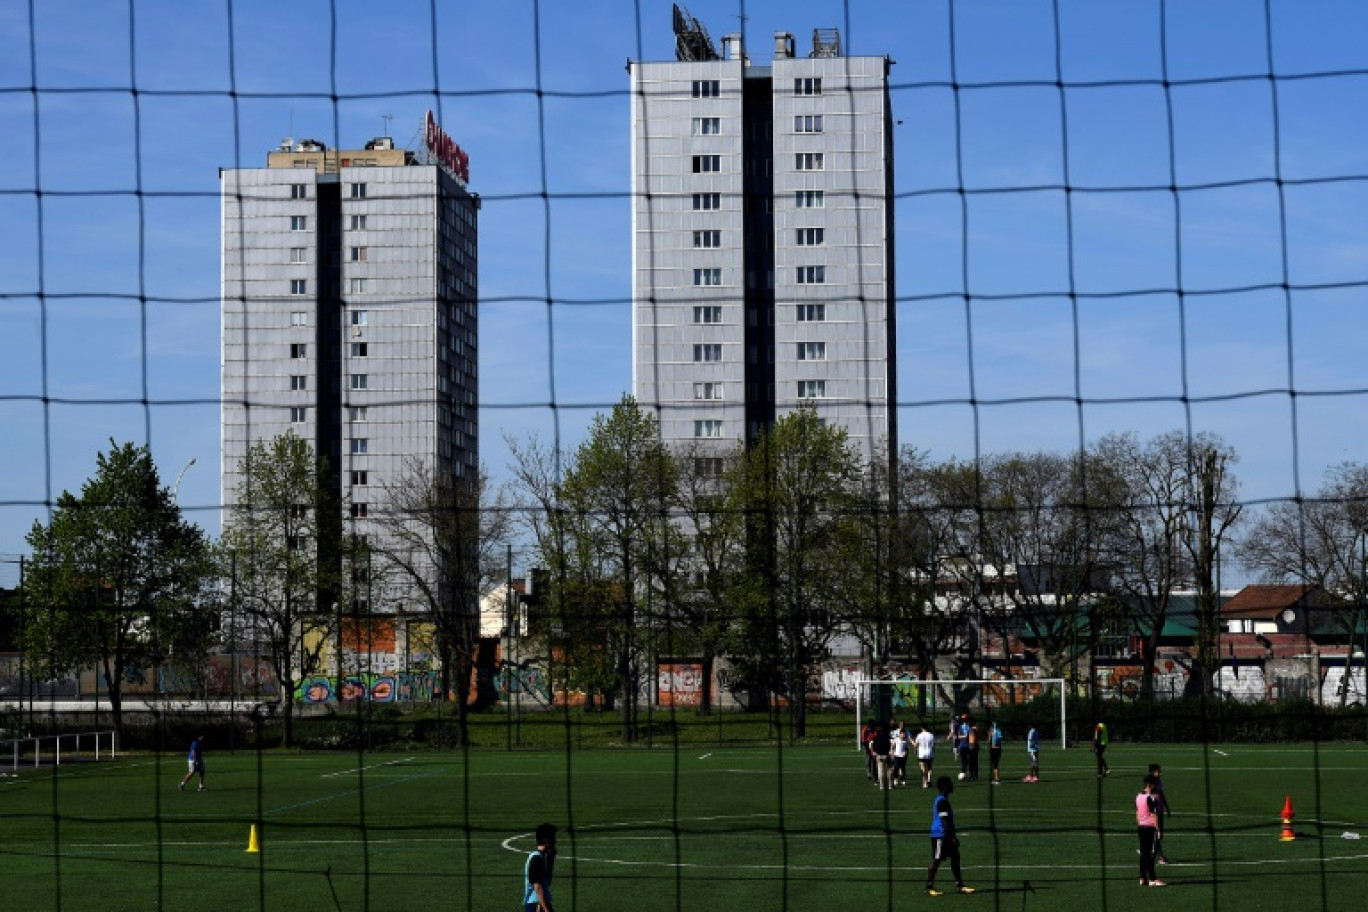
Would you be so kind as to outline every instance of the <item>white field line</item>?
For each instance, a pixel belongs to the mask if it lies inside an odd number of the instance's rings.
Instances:
[[[322,778],[326,778],[357,773],[369,770],[378,769],[399,764],[412,762],[416,761],[417,757],[408,757],[383,763],[364,766],[355,768],[326,774],[322,774]]]

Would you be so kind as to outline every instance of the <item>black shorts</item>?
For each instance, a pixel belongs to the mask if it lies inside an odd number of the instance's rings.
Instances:
[[[993,767],[999,767],[1002,754],[1002,748],[990,748],[990,762]]]
[[[932,860],[939,861],[957,859],[959,854],[957,840],[947,837],[932,837]]]

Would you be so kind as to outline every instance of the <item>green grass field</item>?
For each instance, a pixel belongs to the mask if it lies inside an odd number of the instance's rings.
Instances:
[[[1008,749],[1002,787],[959,782],[954,796],[967,879],[980,890],[975,896],[923,896],[931,792],[914,787],[882,793],[866,781],[859,755],[850,746],[530,752],[310,754],[209,752],[208,792],[176,791],[185,765],[179,756],[130,755],[111,762],[73,764],[0,779],[0,895],[5,909],[110,912],[156,909],[385,910],[518,908],[523,860],[535,825],[545,819],[564,827],[554,883],[558,910],[818,910],[851,909],[1164,910],[1360,909],[1368,888],[1368,842],[1344,838],[1344,833],[1368,833],[1368,749],[1361,745],[1112,745],[1110,779],[1097,780],[1088,751],[1045,749],[1041,783],[1022,783],[1024,753],[1016,743]],[[1170,885],[1162,891],[1139,887],[1132,799],[1146,763],[1161,761],[1175,814],[1164,842],[1173,863],[1159,870]],[[1298,841],[1281,842],[1279,813],[1288,794],[1296,807]],[[251,824],[259,824],[260,854],[246,853]]]

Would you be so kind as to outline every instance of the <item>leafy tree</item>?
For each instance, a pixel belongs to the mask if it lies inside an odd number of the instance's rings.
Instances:
[[[746,556],[746,524],[733,492],[743,465],[743,453],[736,445],[720,449],[712,445],[688,444],[675,451],[679,529],[676,552],[683,564],[666,568],[663,577],[669,614],[666,634],[683,641],[702,658],[701,712],[709,712],[713,701],[712,684],[716,659],[731,643],[734,621],[741,615],[749,589]]]
[[[1368,618],[1368,517],[1368,466],[1350,461],[1330,468],[1313,499],[1276,502],[1255,522],[1239,547],[1243,562],[1271,582],[1295,581],[1320,587],[1326,595],[1325,609],[1350,642],[1364,631]],[[1341,705],[1348,701],[1349,686],[1341,690]]]
[[[163,486],[148,448],[110,441],[110,451],[98,454],[96,471],[77,495],[63,491],[47,525],[36,521],[26,539],[33,552],[24,583],[29,615],[25,648],[39,674],[55,677],[95,664],[108,692],[116,730],[121,728],[124,685],[150,666],[158,668],[168,660],[192,664],[202,659],[212,637],[212,614],[208,607],[208,585],[213,573],[204,531],[185,521],[169,489]]]
[[[807,672],[825,659],[830,639],[840,629],[850,629],[852,615],[859,610],[863,556],[860,552],[861,465],[842,428],[822,423],[812,409],[802,408],[779,418],[746,452],[735,489],[736,503],[747,521],[750,590],[739,629],[740,639],[734,661],[745,677],[787,697],[794,737],[805,734]]]
[[[352,587],[341,586],[342,578],[354,569],[343,553],[359,544],[340,538],[341,510],[331,491],[326,466],[308,443],[291,432],[252,444],[243,460],[236,500],[229,511],[220,545],[221,576],[227,581],[232,623],[242,625],[235,633],[239,642],[252,641],[261,645],[279,683],[278,703],[283,711],[285,745],[293,741],[293,697],[296,680],[323,670],[323,651],[347,607],[344,603]],[[353,563],[364,563],[362,554]]]
[[[415,605],[435,630],[444,693],[455,693],[461,741],[466,742],[469,706],[468,693],[479,647],[479,605],[481,596],[502,578],[504,567],[501,548],[508,539],[509,515],[501,492],[491,491],[487,475],[481,470],[460,477],[444,473],[423,459],[408,459],[397,476],[385,485],[385,506],[373,520],[378,533],[371,545],[384,567],[375,580],[406,605]]]
[[[614,694],[621,702],[623,740],[636,740],[638,703],[656,620],[652,612],[664,602],[659,582],[662,568],[675,563],[670,556],[677,547],[669,515],[675,492],[675,466],[660,439],[655,417],[639,408],[632,396],[625,396],[609,413],[594,416],[588,438],[571,454],[565,473],[557,478],[558,456],[535,443],[514,447],[515,473],[522,493],[532,501],[532,527],[539,551],[550,572],[550,610],[557,620],[571,661],[583,676],[580,683]],[[612,690],[606,679],[611,668]]]

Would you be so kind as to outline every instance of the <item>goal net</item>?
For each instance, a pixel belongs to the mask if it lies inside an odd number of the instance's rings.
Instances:
[[[1067,748],[1067,716],[1065,678],[1001,679],[921,679],[905,676],[857,679],[855,744],[860,747],[860,731],[868,720],[901,720],[913,726],[925,723],[939,737],[948,732],[950,718],[968,713],[982,723],[997,722],[1009,738],[1023,742],[1032,725],[1039,730],[1042,742],[1058,741],[1060,748]]]

